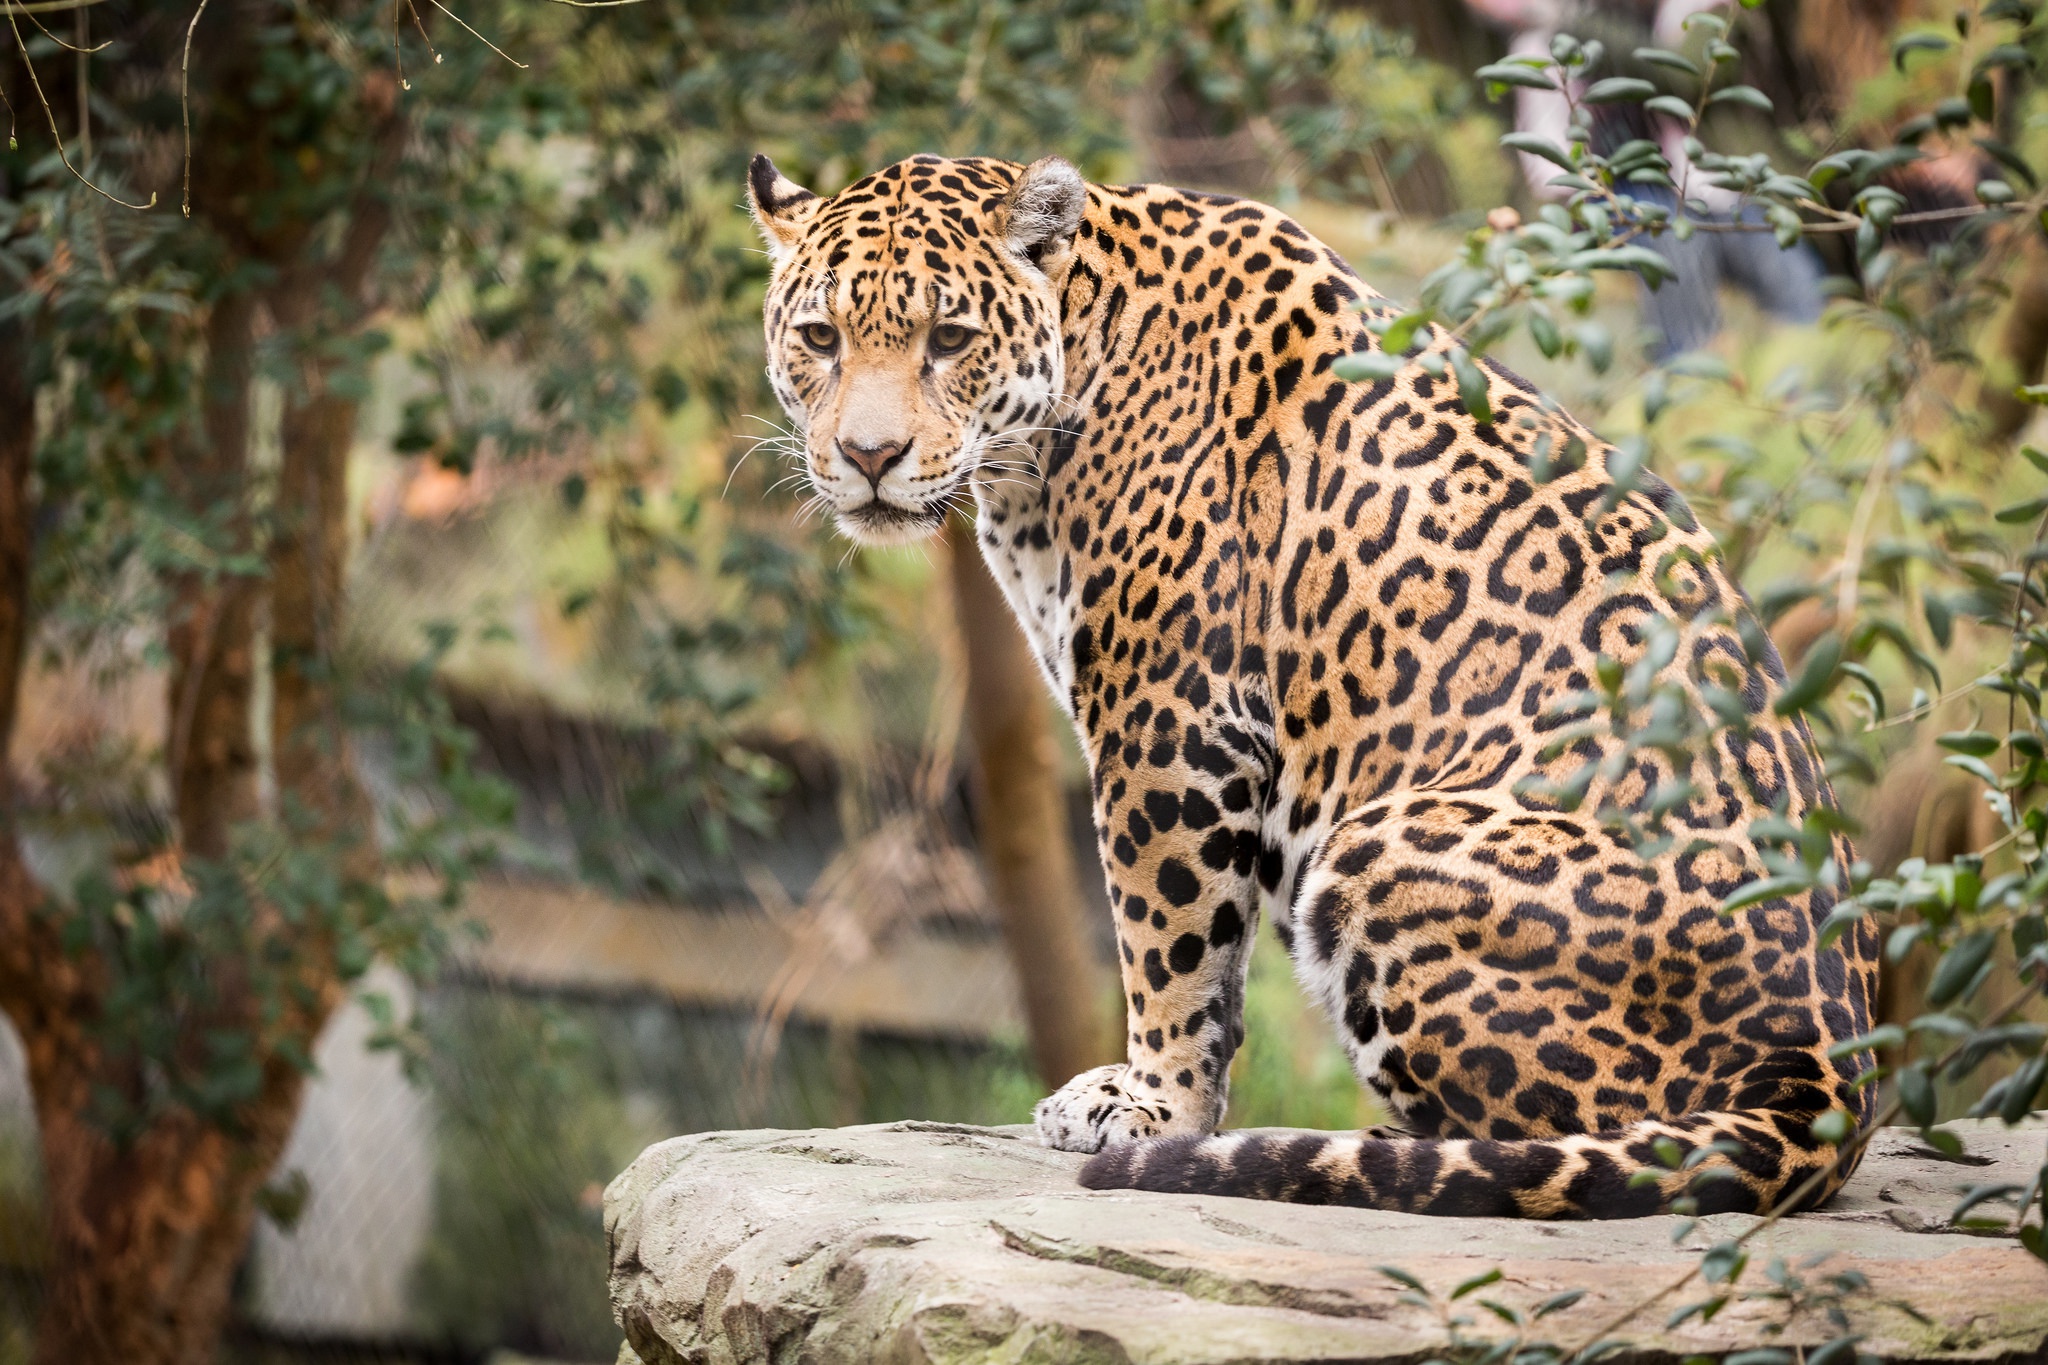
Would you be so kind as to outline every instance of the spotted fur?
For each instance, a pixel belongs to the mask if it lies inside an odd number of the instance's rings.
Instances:
[[[1345,382],[1333,362],[1377,345],[1367,319],[1392,313],[1333,251],[1269,206],[1161,186],[1085,186],[1069,166],[917,157],[818,199],[756,159],[751,203],[776,261],[764,310],[772,381],[804,439],[807,473],[848,533],[869,542],[915,536],[971,498],[983,548],[1087,754],[1127,1004],[1127,1061],[1079,1076],[1037,1108],[1049,1145],[1094,1153],[1082,1183],[1468,1214],[1607,1217],[1652,1212],[1691,1177],[1631,1184],[1665,1135],[1687,1151],[1720,1141],[1695,1192],[1706,1211],[1767,1206],[1836,1156],[1809,1128],[1831,1106],[1867,1117],[1866,1057],[1827,1054],[1871,1026],[1876,939],[1865,924],[1824,950],[1815,938],[1835,899],[1824,889],[1721,915],[1717,905],[1761,867],[1746,828],[1773,809],[1793,819],[1832,799],[1804,726],[1775,716],[1785,674],[1768,648],[1753,662],[1731,623],[1749,610],[1680,498],[1652,477],[1609,507],[1608,447],[1505,370],[1485,365],[1494,423],[1475,422],[1451,386],[1411,367],[1393,382]],[[1213,1134],[1223,1115],[1256,922],[1270,915],[1304,985],[1336,1022],[1359,1077],[1398,1117],[1396,1128],[1367,1134]],[[1557,779],[1609,750],[1598,735],[1546,756],[1604,656],[1633,662],[1653,616],[1678,625],[1684,644],[1662,676],[1692,689],[1715,677],[1739,690],[1752,727],[1684,775],[1645,755],[1567,812],[1522,779]],[[1589,814],[1607,804],[1641,812],[1657,787],[1685,775],[1704,793],[1675,812],[1686,838],[1647,861]],[[1545,483],[1528,472],[1540,441],[1561,452],[1576,438],[1589,450],[1583,468]]]

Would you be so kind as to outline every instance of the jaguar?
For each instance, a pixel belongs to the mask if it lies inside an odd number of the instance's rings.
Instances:
[[[1440,364],[1454,338],[1420,328],[1389,379],[1346,357],[1377,352],[1398,310],[1296,220],[1259,202],[1156,185],[1091,185],[1067,162],[916,156],[819,196],[755,157],[748,202],[772,262],[763,307],[769,379],[796,432],[803,471],[842,531],[870,546],[914,541],[971,506],[979,545],[1084,751],[1121,972],[1126,1060],[1078,1075],[1035,1109],[1047,1145],[1088,1154],[1083,1186],[1218,1194],[1443,1214],[1599,1218],[1651,1214],[1685,1194],[1705,1213],[1825,1202],[1854,1161],[1813,1129],[1830,1110],[1869,1118],[1868,1054],[1842,1045],[1871,1030],[1877,941],[1867,921],[1824,944],[1821,931],[1843,892],[1827,885],[1724,910],[1731,893],[1762,875],[1766,835],[1834,802],[1805,720],[1779,714],[1787,673],[1703,527],[1673,488],[1651,475],[1619,480],[1616,450],[1505,367],[1478,361],[1486,421]],[[1244,975],[1264,917],[1391,1123],[1358,1133],[1218,1131],[1243,1030]],[[1634,668],[1662,642],[1653,677],[1694,700],[1719,685],[1743,716],[1698,753],[1632,747],[1586,719],[1603,669]],[[1646,846],[1629,822],[1678,791],[1669,840]],[[1832,835],[1836,868],[1854,854]]]

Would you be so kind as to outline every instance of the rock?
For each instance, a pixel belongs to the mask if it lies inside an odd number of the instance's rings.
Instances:
[[[2032,1180],[2048,1128],[1960,1124],[1971,1164],[1943,1162],[1908,1129],[1879,1133],[1854,1180],[1826,1211],[1789,1218],[1757,1235],[1738,1297],[1710,1320],[1665,1327],[1674,1310],[1706,1296],[1698,1281],[1658,1299],[1709,1247],[1754,1225],[1747,1215],[1707,1217],[1686,1233],[1672,1216],[1593,1224],[1451,1219],[1207,1197],[1079,1190],[1073,1177],[1083,1158],[1041,1148],[1029,1130],[910,1122],[836,1130],[725,1132],[676,1138],[649,1148],[605,1192],[613,1312],[628,1337],[620,1365],[749,1362],[1056,1362],[1066,1364],[1427,1360],[1448,1346],[1445,1322],[1376,1268],[1399,1266],[1439,1293],[1497,1266],[1504,1277],[1460,1302],[1475,1337],[1510,1331],[1479,1300],[1527,1310],[1551,1295],[1582,1288],[1586,1297],[1542,1320],[1539,1339],[1577,1344],[1633,1303],[1649,1303],[1617,1335],[1631,1344],[1608,1362],[1670,1362],[1688,1354],[1754,1346],[1812,1347],[1841,1335],[1819,1302],[1791,1310],[1766,1276],[1774,1256],[1818,1291],[1830,1274],[1853,1268],[1869,1281],[1841,1302],[1866,1351],[1888,1362],[2048,1362],[2048,1269],[2007,1236],[1974,1234],[1948,1221],[1957,1196],[1971,1185]]]

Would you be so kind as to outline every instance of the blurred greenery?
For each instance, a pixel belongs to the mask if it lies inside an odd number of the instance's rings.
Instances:
[[[1846,864],[1825,823],[1749,830],[1776,883],[1842,898],[1836,932],[1883,918],[1896,1033],[1876,1035],[1907,1118],[2025,1110],[2042,1091],[2042,1032],[1991,1017],[2041,983],[2048,818],[2041,455],[2011,453],[1987,427],[1987,406],[2040,376],[2002,340],[2042,277],[2043,27],[2028,4],[1905,5],[1863,69],[1822,72],[1804,103],[1734,122],[1706,111],[1769,107],[1748,51],[1796,6],[1723,5],[1690,25],[1679,53],[1604,52],[1572,36],[1472,78],[1431,61],[1374,6],[1295,0],[954,0],[746,6],[714,0],[593,10],[526,0],[456,7],[488,41],[351,1],[217,0],[193,47],[193,216],[180,216],[183,7],[109,0],[89,20],[118,43],[83,62],[34,31],[0,71],[20,127],[0,162],[0,362],[20,366],[33,430],[35,664],[105,694],[161,690],[187,593],[272,589],[271,549],[295,516],[284,415],[318,392],[362,404],[348,441],[349,609],[321,674],[395,762],[377,814],[387,862],[436,874],[433,895],[398,899],[344,870],[367,830],[315,830],[275,797],[276,754],[261,754],[268,803],[183,881],[142,875],[178,853],[165,730],[108,718],[40,751],[27,827],[68,947],[110,973],[94,1035],[124,1067],[93,1116],[122,1136],[184,1112],[235,1132],[261,1076],[260,1028],[215,1028],[216,984],[251,972],[273,1013],[311,988],[264,972],[335,951],[323,988],[346,989],[378,953],[432,978],[469,871],[492,858],[535,860],[508,835],[514,793],[477,767],[446,685],[657,731],[665,741],[622,762],[610,806],[578,824],[568,869],[609,890],[686,898],[634,829],[691,827],[719,857],[745,832],[772,831],[791,741],[814,743],[851,772],[846,805],[887,799],[875,755],[926,744],[949,648],[937,574],[920,551],[850,553],[804,516],[772,440],[781,419],[763,385],[758,312],[766,265],[739,204],[744,159],[759,149],[823,193],[911,151],[1068,156],[1094,178],[1214,178],[1287,204],[1404,308],[1423,363],[1465,378],[1468,352],[1507,360],[1623,449],[1621,489],[1657,473],[1685,492],[1803,681],[1796,701],[1869,838]],[[443,1125],[435,1234],[415,1287],[432,1333],[595,1358],[613,1332],[591,1275],[603,1252],[590,1192],[655,1136],[746,1122],[736,1084],[745,1020],[440,987],[414,1036]],[[1630,195],[1695,177],[1745,197],[1775,234],[1826,244],[1839,298],[1819,325],[1789,326],[1739,302],[1712,350],[1653,364],[1637,337],[1638,288],[1702,212]],[[777,1056],[766,1121],[797,1126],[906,1117],[1023,1122],[1039,1092],[1021,1049],[846,1036],[798,1024]],[[1379,1119],[1271,940],[1253,956],[1231,1124],[1350,1128]],[[1572,718],[1677,765],[1741,729],[1618,662]],[[211,321],[244,299],[269,312],[251,335],[248,457],[222,488],[193,489],[180,474],[217,450]],[[1559,179],[1539,201],[1495,147],[1510,90],[1613,78],[1659,77],[1573,106],[1571,132],[1538,150]],[[1594,137],[1595,104],[1683,108],[1691,171],[1654,140]],[[24,1143],[0,1132],[0,1302],[16,1292],[18,1206],[31,1197]],[[378,213],[390,217],[359,287],[292,289]],[[75,166],[112,193],[162,199],[135,214],[82,187],[47,139],[22,56],[36,63]],[[1689,794],[1673,788],[1658,811],[1597,813],[1653,851]],[[1913,223],[1927,164],[1964,172],[1937,221]],[[1938,796],[1962,788],[1966,832],[1930,830]],[[26,1352],[16,1317],[0,1307],[0,1365]],[[76,123],[81,72],[91,87],[92,156]],[[1793,55],[1823,68],[1854,44]]]

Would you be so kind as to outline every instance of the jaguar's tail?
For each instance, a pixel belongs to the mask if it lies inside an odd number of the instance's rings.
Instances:
[[[1110,1147],[1088,1160],[1079,1179],[1089,1189],[1136,1189],[1387,1209],[1432,1215],[1549,1218],[1617,1218],[1657,1214],[1683,1195],[1695,1198],[1698,1213],[1765,1211],[1796,1195],[1799,1208],[1819,1207],[1839,1189],[1857,1162],[1811,1134],[1812,1115],[1759,1110],[1695,1114],[1671,1121],[1643,1121],[1617,1131],[1529,1140],[1437,1139],[1254,1129],[1209,1137],[1163,1138]],[[1678,1170],[1665,1161],[1675,1153],[1660,1138],[1677,1144]],[[1659,1173],[1655,1180],[1633,1178],[1645,1170]]]

